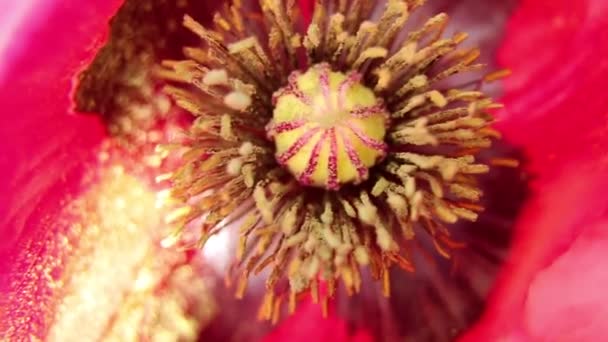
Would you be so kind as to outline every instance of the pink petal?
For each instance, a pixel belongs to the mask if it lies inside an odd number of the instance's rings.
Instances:
[[[98,119],[92,116],[77,116],[71,113],[70,93],[73,86],[73,77],[91,58],[103,42],[107,33],[109,19],[121,2],[116,0],[90,1],[84,7],[78,2],[64,0],[60,1],[29,1],[4,3],[0,28],[11,36],[9,40],[2,36],[0,48],[0,84],[0,138],[0,266],[0,293],[6,285],[14,288],[26,285],[19,280],[27,276],[41,254],[49,252],[44,244],[45,238],[54,231],[62,229],[59,223],[53,221],[64,199],[79,191],[80,177],[95,156],[95,149],[105,135],[104,127]],[[19,319],[18,315],[27,315],[36,329],[44,330],[43,317],[22,307],[20,312],[3,312],[7,308],[0,308],[0,314],[8,314],[0,324],[0,332],[7,319]],[[15,264],[15,255],[23,253],[26,246],[32,247],[33,241],[37,247],[29,249],[27,262]],[[30,302],[30,307],[40,310],[40,303]],[[9,271],[10,277],[4,276]]]
[[[79,6],[71,1],[60,1],[29,1],[31,6],[14,13],[22,18],[19,27],[3,56],[10,55],[11,49],[22,47],[24,53],[14,59],[2,58],[2,66],[8,66],[4,82],[0,83],[0,108],[4,109],[0,121],[0,135],[3,139],[0,149],[0,190],[3,194],[0,206],[0,235],[4,238],[0,247],[9,245],[26,227],[25,222],[32,219],[37,204],[44,205],[46,195],[52,195],[52,187],[58,183],[71,184],[75,180],[60,178],[83,167],[82,160],[94,154],[92,149],[104,135],[102,124],[94,117],[72,115],[70,95],[74,76],[92,57],[98,47],[103,43],[108,27],[108,19],[115,11],[120,1],[91,1],[85,6]]]
[[[529,289],[525,312],[527,329],[532,337],[552,341],[562,340],[575,341],[598,341],[604,339],[608,330],[605,325],[608,320],[608,294],[605,290],[608,283],[608,273],[604,262],[607,253],[608,239],[608,220],[603,220],[587,228],[583,234],[576,239],[569,249],[545,269],[537,274]]]
[[[586,323],[605,318],[605,312],[596,308],[608,306],[608,297],[602,298],[595,293],[587,294],[598,300],[595,307],[577,304],[577,315],[568,314],[564,308],[577,303],[576,290],[585,291],[583,283],[573,283],[571,278],[594,279],[607,286],[607,279],[599,274],[597,269],[584,266],[601,245],[608,251],[607,239],[598,240],[587,254],[578,252],[594,226],[603,222],[608,213],[608,199],[605,194],[608,189],[608,159],[605,153],[608,146],[607,122],[608,99],[603,92],[608,86],[608,37],[605,33],[608,26],[608,3],[600,0],[572,1],[565,0],[549,1],[527,0],[522,3],[510,22],[506,41],[503,45],[500,60],[503,65],[512,69],[514,76],[506,81],[505,109],[500,127],[510,141],[524,150],[529,162],[526,167],[533,177],[532,192],[517,227],[517,238],[504,271],[492,296],[491,304],[482,323],[467,337],[473,340],[502,338],[555,340],[555,331],[546,328],[547,321],[572,320],[570,326],[578,329],[571,338],[594,336],[603,329],[604,337],[608,332],[608,328]],[[565,282],[566,290],[549,301],[551,289]],[[580,264],[577,273],[572,273],[576,264]],[[552,314],[547,319],[545,309]]]

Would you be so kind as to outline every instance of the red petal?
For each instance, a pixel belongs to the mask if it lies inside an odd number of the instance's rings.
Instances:
[[[299,6],[301,10],[302,17],[304,18],[305,22],[309,22],[312,18],[312,16],[314,8],[314,0],[299,0]]]
[[[608,244],[608,221],[603,220],[592,226],[587,227],[584,233],[572,244],[568,250],[543,271],[539,272],[530,287],[525,310],[526,324],[530,335],[536,338],[553,341],[561,340],[576,341],[596,341],[604,339],[608,330],[605,325],[608,320],[608,294],[605,290],[608,283],[608,274],[604,261]]]
[[[103,127],[95,117],[77,116],[70,113],[71,104],[70,95],[73,84],[73,77],[92,57],[97,48],[102,44],[107,31],[109,18],[115,11],[120,1],[89,1],[86,6],[80,6],[69,0],[59,1],[29,1],[30,7],[13,14],[22,16],[12,40],[0,59],[5,70],[4,82],[0,83],[0,106],[4,114],[0,117],[0,135],[3,140],[0,146],[0,191],[3,195],[0,205],[0,234],[3,238],[1,246],[7,246],[25,227],[25,222],[30,220],[36,205],[45,203],[45,197],[57,182],[72,183],[69,179],[60,179],[81,166],[82,159],[92,154],[92,149],[103,137]],[[22,53],[16,58],[3,58],[11,55],[12,49],[21,49]]]
[[[32,236],[42,240],[51,230],[60,229],[53,219],[60,207],[60,201],[79,190],[80,176],[95,153],[95,148],[105,135],[101,121],[92,116],[77,116],[70,113],[70,94],[73,84],[73,77],[92,57],[96,50],[102,43],[107,32],[109,19],[115,12],[120,2],[116,0],[87,1],[86,6],[70,0],[52,1],[27,1],[0,6],[10,11],[2,14],[0,29],[12,32],[11,40],[0,46],[0,78],[0,138],[0,247],[0,275],[5,274],[11,266],[13,272],[23,273],[36,262],[37,255],[44,253],[43,249],[31,251],[29,265],[13,265],[15,255]],[[4,282],[7,277],[0,277],[0,293]],[[29,318],[34,322],[42,318],[33,316]],[[39,224],[43,220],[52,224]]]
[[[529,160],[527,169],[533,175],[532,194],[517,227],[517,238],[508,263],[492,296],[491,304],[483,322],[468,337],[472,339],[527,338],[577,340],[597,340],[608,333],[608,327],[590,324],[595,320],[606,319],[606,312],[597,308],[608,306],[608,297],[592,291],[581,298],[579,292],[585,292],[584,279],[601,282],[605,288],[608,281],[598,268],[586,267],[593,255],[600,264],[603,259],[599,251],[608,249],[608,240],[604,237],[590,245],[588,236],[593,232],[592,228],[608,216],[608,199],[605,194],[608,189],[608,158],[604,152],[608,146],[608,99],[604,94],[608,84],[608,35],[608,3],[601,0],[572,1],[566,0],[525,0],[511,20],[500,58],[501,64],[513,70],[514,76],[506,81],[505,110],[500,127],[510,141],[524,150]],[[579,329],[568,336],[555,334],[569,328]],[[557,287],[564,285],[564,291],[551,297]],[[585,305],[591,298],[599,301],[594,305]],[[574,308],[577,315],[572,315],[566,308]]]

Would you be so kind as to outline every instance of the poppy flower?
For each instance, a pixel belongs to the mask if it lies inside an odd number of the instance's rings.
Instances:
[[[167,315],[156,309],[156,328],[143,334],[188,338],[190,331],[202,328],[214,316],[239,315],[232,309],[192,313],[195,307],[213,307],[221,293],[214,299],[205,288],[214,284],[214,279],[198,285],[196,281],[211,271],[189,252],[165,255],[159,244],[159,226],[150,208],[157,208],[157,193],[148,181],[149,169],[139,164],[158,166],[146,144],[165,138],[161,136],[183,122],[146,122],[146,114],[165,111],[162,101],[146,107],[150,95],[156,99],[158,88],[142,90],[150,55],[161,54],[165,58],[178,58],[175,47],[193,43],[190,36],[157,35],[159,27],[139,26],[137,11],[168,14],[171,8],[124,5],[108,33],[108,18],[116,13],[122,1],[93,2],[85,7],[60,1],[5,4],[2,32],[13,33],[0,39],[0,104],[7,112],[21,115],[4,115],[0,125],[2,156],[0,252],[2,331],[14,340],[30,336],[69,339],[69,328],[81,315],[98,318],[98,324],[87,328],[91,338],[129,338],[119,322],[138,316],[136,307],[175,303]],[[591,0],[578,2],[521,0],[509,19],[503,40],[494,35],[488,45],[499,44],[498,63],[514,73],[502,82],[506,109],[497,114],[497,126],[507,141],[525,154],[525,171],[533,177],[523,210],[517,219],[514,240],[479,323],[463,335],[464,340],[555,340],[595,340],[603,336],[604,298],[598,286],[607,280],[599,261],[606,236],[602,231],[606,204],[604,200],[604,111],[608,105],[599,92],[606,78],[607,65],[602,59],[608,47],[605,35],[607,5]],[[302,332],[296,327],[307,324],[324,339],[370,340],[368,329],[377,329],[373,322],[367,325],[345,313],[340,314],[361,330],[351,337],[341,317],[322,318],[305,303],[267,338],[279,340]],[[440,331],[439,335],[415,335],[418,339],[447,338],[455,333],[445,329],[462,329],[472,322],[453,328],[436,306],[424,304],[424,319],[415,322]],[[113,82],[112,76],[122,70],[124,58],[135,58],[144,69],[134,68],[128,82]],[[145,142],[138,151],[130,151],[121,144],[108,143],[107,131]],[[113,115],[123,101],[119,94],[138,101],[127,121]],[[348,176],[328,184],[329,175],[322,174],[302,180],[305,186],[353,182]],[[251,100],[236,91],[226,104],[238,110]],[[207,5],[188,5],[201,22],[209,22]],[[89,295],[117,292],[88,307],[83,301]],[[449,14],[469,13],[473,0],[448,9]],[[134,125],[155,132],[161,124],[160,137],[140,136]],[[226,326],[214,321],[207,336],[235,336],[216,331]],[[484,182],[484,191],[495,193],[487,185],[513,195],[490,178]],[[417,292],[400,291],[392,282],[394,296],[409,299]],[[125,40],[143,44],[133,51],[120,49]],[[439,299],[451,310],[461,305],[448,294],[448,299]],[[367,305],[354,303],[343,308],[349,314]],[[310,3],[302,2],[302,15],[312,15]],[[489,287],[477,276],[469,286]],[[388,323],[407,326],[406,322],[387,317]],[[454,290],[449,286],[440,288],[439,297]],[[362,126],[371,135],[378,133],[372,126]],[[183,317],[188,319],[162,321],[162,317]],[[298,174],[298,165],[288,165],[289,171]],[[162,30],[176,30],[170,20]],[[74,337],[81,337],[82,330],[70,330]],[[81,115],[88,110],[106,116]],[[136,230],[113,231],[129,225]],[[483,37],[484,25],[474,32]],[[120,13],[135,22],[121,21]],[[519,198],[507,197],[504,201],[519,202]],[[232,162],[240,171],[245,163]],[[360,315],[367,318],[370,312],[361,309]],[[87,269],[103,270],[94,276]],[[417,280],[429,281],[431,274]],[[143,50],[152,54],[135,54]]]

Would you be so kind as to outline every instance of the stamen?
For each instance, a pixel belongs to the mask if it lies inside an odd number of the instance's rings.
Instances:
[[[365,273],[359,268],[369,267],[373,278],[382,282],[383,294],[390,295],[389,269],[394,265],[408,272],[416,271],[411,256],[411,248],[429,249],[449,260],[463,244],[450,238],[450,226],[462,220],[475,221],[484,210],[476,176],[490,171],[490,166],[517,167],[518,161],[506,158],[486,158],[480,152],[501,136],[492,126],[491,110],[501,107],[482,93],[464,88],[507,77],[508,71],[496,71],[459,88],[451,89],[443,79],[478,68],[479,49],[458,49],[467,36],[464,32],[442,39],[448,17],[442,13],[430,19],[419,30],[403,32],[411,12],[423,4],[424,0],[363,1],[359,0],[317,1],[311,25],[304,27],[299,23],[295,1],[261,0],[260,12],[235,1],[214,17],[216,30],[207,29],[186,15],[183,23],[201,39],[202,45],[184,49],[187,61],[164,61],[157,74],[171,83],[164,88],[177,105],[194,115],[192,126],[175,148],[158,151],[163,159],[179,158],[184,165],[157,178],[157,182],[172,181],[172,195],[182,206],[166,219],[181,227],[200,227],[199,235],[201,243],[241,219],[235,262],[230,271],[236,276],[236,297],[244,297],[249,276],[270,268],[259,318],[277,322],[284,301],[293,313],[299,298],[310,290],[313,300],[321,304],[324,316],[340,279],[349,295],[360,291]],[[326,280],[327,294],[319,293],[319,277]],[[289,289],[280,291],[282,280],[288,280]],[[149,107],[135,111],[148,115]]]
[[[230,160],[228,164],[226,169],[229,175],[236,176],[241,173],[241,169],[243,165],[243,160],[239,158],[235,158]]]
[[[500,80],[509,76],[512,74],[511,70],[507,69],[504,69],[493,72],[485,76],[484,79],[485,82],[494,82],[498,80]]]
[[[221,137],[226,140],[232,140],[235,138],[232,129],[232,124],[230,115],[224,114],[221,118],[220,133]]]
[[[239,154],[242,156],[247,156],[252,154],[254,149],[253,145],[251,142],[247,141],[248,142],[244,142],[239,149]]]
[[[228,80],[228,75],[225,69],[220,69],[218,70],[211,70],[205,74],[204,78],[203,79],[203,83],[208,86],[216,86],[220,85],[223,86],[227,86],[229,85]]]
[[[518,160],[506,158],[492,158],[489,163],[493,166],[505,167],[512,168],[516,168],[520,166],[520,162]]]
[[[241,111],[245,111],[251,104],[251,100],[250,96],[239,91],[234,91],[236,92],[232,92],[225,97],[224,102],[227,106],[235,110]]]

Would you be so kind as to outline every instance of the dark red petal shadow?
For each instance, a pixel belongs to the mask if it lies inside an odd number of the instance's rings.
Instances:
[[[299,307],[294,315],[289,317],[283,322],[272,332],[263,339],[264,342],[291,341],[298,342],[318,341],[325,342],[371,342],[375,340],[371,336],[366,330],[358,330],[354,332],[350,332],[346,322],[332,314],[327,318],[323,318],[319,306],[310,302],[306,302]]]

